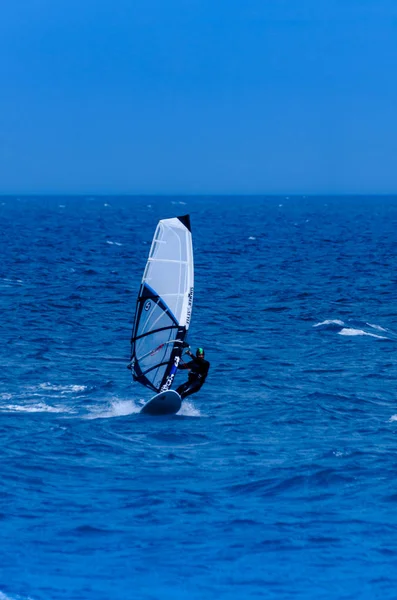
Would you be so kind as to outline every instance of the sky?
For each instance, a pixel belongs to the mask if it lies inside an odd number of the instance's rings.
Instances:
[[[2,0],[0,24],[0,193],[163,194],[290,194],[397,193],[397,0],[58,0]]]

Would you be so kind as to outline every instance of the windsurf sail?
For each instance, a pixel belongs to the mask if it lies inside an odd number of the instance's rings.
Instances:
[[[189,215],[160,220],[155,232],[138,296],[131,342],[131,369],[134,380],[156,392],[165,391],[170,388],[174,379],[183,349],[183,344],[189,328],[192,310],[194,282],[193,249]]]

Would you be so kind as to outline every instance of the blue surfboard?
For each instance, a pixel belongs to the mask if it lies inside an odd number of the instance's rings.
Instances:
[[[167,390],[169,391],[162,392],[158,394],[149,400],[143,407],[139,413],[154,415],[167,415],[176,414],[180,410],[182,401],[181,397],[176,391],[172,390]]]

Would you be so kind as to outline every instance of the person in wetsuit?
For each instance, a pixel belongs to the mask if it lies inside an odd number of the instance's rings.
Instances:
[[[182,399],[198,391],[204,383],[210,367],[210,363],[204,358],[205,354],[203,348],[198,348],[195,356],[188,350],[185,352],[190,356],[192,360],[186,363],[181,361],[178,368],[181,369],[189,369],[188,381],[178,387],[176,391],[181,397]]]

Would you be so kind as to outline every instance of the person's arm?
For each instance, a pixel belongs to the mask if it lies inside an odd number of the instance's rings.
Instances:
[[[178,369],[191,369],[193,361],[189,361],[188,363],[183,362],[183,360],[181,359],[178,366]]]
[[[186,354],[193,359],[186,363],[185,363],[181,357],[180,362],[178,366],[179,369],[191,369],[194,363],[194,356],[190,350],[188,344],[184,342],[184,346],[188,348],[185,352],[185,354]]]

